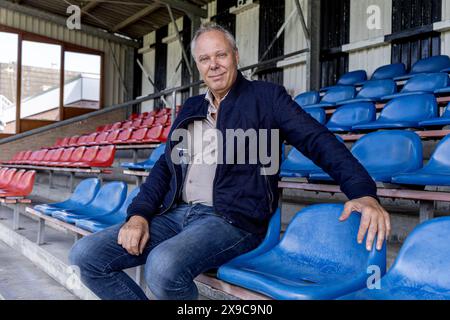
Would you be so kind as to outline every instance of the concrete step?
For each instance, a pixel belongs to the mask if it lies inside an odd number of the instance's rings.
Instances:
[[[2,262],[0,266],[0,298],[8,300],[78,300],[78,298],[57,282],[19,253],[0,240],[0,261]]]

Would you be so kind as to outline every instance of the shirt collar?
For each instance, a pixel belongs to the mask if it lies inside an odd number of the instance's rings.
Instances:
[[[210,89],[208,88],[205,94],[205,98],[209,103],[208,112],[213,112],[213,113],[217,112],[217,108],[215,106],[213,102],[214,101],[214,97]],[[221,100],[222,101],[225,99],[230,91],[230,89],[224,96]]]

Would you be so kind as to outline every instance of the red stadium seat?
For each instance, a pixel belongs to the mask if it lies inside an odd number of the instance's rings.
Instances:
[[[52,149],[48,150],[45,156],[42,160],[42,161],[39,162],[38,165],[42,165],[47,162],[49,162],[54,154],[58,149]]]
[[[88,142],[85,144],[90,145],[97,145],[102,144],[103,141],[107,141],[106,140],[109,134],[109,132],[105,131],[103,131],[98,134],[93,142]]]
[[[13,172],[7,184],[3,186],[2,187],[0,191],[6,190],[10,190],[20,183],[20,179],[21,179],[26,170],[25,169],[21,169]],[[0,196],[1,198],[1,194]]]
[[[22,159],[18,162],[14,162],[17,164],[21,164],[26,162],[25,161],[29,159],[31,156],[33,152],[34,151],[29,150],[25,152]]]
[[[9,185],[12,179],[12,178],[17,170],[18,169],[13,168],[11,169],[5,168],[7,169],[0,178],[0,188],[4,188],[8,185]]]
[[[142,124],[143,120],[141,119],[137,119],[132,122],[132,126],[130,127],[135,128],[139,128]]]
[[[127,140],[126,143],[138,143],[142,141],[145,137],[146,134],[149,129],[147,128],[139,128],[141,129],[134,130],[130,138],[130,139]]]
[[[159,141],[164,142],[164,144],[167,140],[171,127],[169,124],[168,126],[164,127],[164,128],[160,137],[159,136]]]
[[[118,122],[114,123],[110,129],[111,130],[117,130],[121,128],[122,124],[122,122]]]
[[[147,131],[145,138],[140,142],[145,143],[150,143],[155,142],[153,143],[160,142],[160,140],[159,139],[163,131],[163,126],[161,125],[155,125]]]
[[[41,161],[43,161],[48,151],[48,149],[40,149],[42,150],[38,150],[37,154],[34,160],[29,163],[32,165],[39,165]]]
[[[64,166],[69,166],[73,163],[78,162],[80,162],[86,149],[86,147],[78,147],[74,149],[70,157],[69,161],[57,162],[59,163],[55,166],[61,166],[66,167]]]
[[[113,125],[114,124],[107,124],[106,126],[105,124],[103,131],[110,131],[112,129]]]
[[[15,176],[9,185],[6,189],[0,189],[0,197],[25,197],[32,193],[36,174],[36,171],[32,170],[24,173],[17,179],[14,179],[17,174]]]
[[[141,127],[145,127],[147,128],[151,127],[154,123],[155,121],[155,117],[151,116],[153,117],[149,117],[145,119],[144,119],[141,125]]]
[[[69,148],[63,149],[63,151],[60,157],[59,157],[58,161],[52,162],[46,165],[53,166],[59,166],[60,163],[64,163],[69,162],[73,152],[75,149],[75,147],[73,147]]]
[[[140,114],[139,115],[137,119],[144,119],[148,117],[149,116],[149,112],[145,112]]]
[[[108,135],[105,140],[100,143],[103,144],[113,144],[113,141],[117,140],[118,136],[119,135],[121,130],[119,129],[111,131],[110,131]]]
[[[82,144],[79,145],[89,145],[95,142],[96,137],[101,133],[95,132],[93,133],[92,133],[86,136],[86,138]]]
[[[86,140],[88,136],[89,135],[83,135],[82,136],[81,135],[77,141],[76,147],[77,146],[82,146],[84,145]]]
[[[104,130],[106,126],[104,125],[100,125],[102,126],[99,126],[96,128],[96,132],[100,132],[104,131]]]
[[[114,161],[115,151],[116,149],[114,145],[108,145],[110,146],[105,146],[101,147],[97,154],[96,158],[90,163],[92,168],[93,167],[111,167]]]
[[[122,123],[121,129],[126,129],[132,127],[133,121],[126,121]]]
[[[158,124],[165,125],[170,121],[170,119],[169,115],[165,114],[167,115],[164,115],[160,117],[155,118],[155,120],[154,124]]]
[[[91,167],[91,163],[93,163],[94,162],[98,152],[100,148],[99,146],[92,146],[94,147],[90,147],[86,148],[82,157],[79,162],[74,162],[68,165],[70,167]]]
[[[131,134],[132,136],[133,129],[129,128],[128,129],[124,129],[120,131],[119,135],[116,137],[118,138],[113,141],[114,144],[121,144],[126,143],[129,138],[130,140]]]
[[[59,149],[54,149],[54,153],[51,156],[48,161],[45,160],[41,162],[41,165],[48,166],[48,165],[52,165],[60,160],[65,149],[63,148],[57,148]],[[73,151],[73,148],[72,149]],[[70,158],[70,155],[69,156]]]
[[[31,164],[35,161],[39,154],[39,150],[34,150],[36,151],[32,151],[28,159],[24,160],[21,161],[22,164],[28,164],[26,165]]]
[[[68,145],[70,138],[71,137],[64,137],[61,141],[61,142],[60,146],[63,147],[69,146]]]
[[[75,135],[75,136],[70,137],[68,144],[68,146],[78,146],[77,142],[80,137],[79,135]]]

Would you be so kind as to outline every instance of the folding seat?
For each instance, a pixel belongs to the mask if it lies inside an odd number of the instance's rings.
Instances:
[[[121,129],[127,129],[132,127],[133,121],[126,121],[122,123]]]
[[[104,127],[103,131],[108,131],[112,130],[112,128],[114,124],[106,124]]]
[[[449,75],[444,73],[431,73],[429,74],[420,74],[415,76],[408,80],[400,92],[395,94],[392,94],[381,97],[381,100],[390,100],[398,97],[410,95],[430,93],[432,94],[439,89],[447,87],[449,84]]]
[[[354,156],[366,169],[374,181],[378,182],[391,183],[392,177],[402,173],[406,173],[413,172],[422,167],[423,160],[422,155],[422,145],[420,137],[415,133],[411,131],[392,130],[394,131],[379,131],[368,134],[359,139],[353,146],[351,151]],[[313,181],[330,181],[334,180],[324,172],[310,174],[309,179]]]
[[[140,114],[139,114],[137,119],[144,119],[148,117],[149,116],[149,112],[144,112]]]
[[[127,140],[131,137],[133,130],[132,128],[128,128],[126,129],[122,129],[115,140],[112,141],[113,144],[122,144],[127,143]]]
[[[418,94],[408,96],[400,97],[389,101],[382,110],[377,120],[365,124],[355,125],[352,128],[353,131],[358,130],[369,130],[395,128],[412,128],[419,127],[419,122],[429,119],[435,118],[437,115],[437,105],[436,98],[431,94]]]
[[[148,128],[149,127],[153,126],[153,125],[155,121],[155,117],[152,116],[152,117],[145,118],[142,123],[141,126],[142,127]]]
[[[101,185],[100,180],[96,178],[88,178],[90,179],[85,179],[80,182],[75,189],[70,198],[62,202],[46,204],[35,205],[34,209],[44,214],[49,215],[54,211],[61,210],[74,210],[81,209],[87,205],[92,202],[99,190]]]
[[[353,103],[341,106],[333,113],[331,117],[326,126],[330,131],[335,132],[347,132],[352,130],[352,126],[372,122],[376,120],[376,108],[372,102],[362,102],[360,103]]]
[[[107,138],[110,133],[109,131],[103,131],[98,134],[93,142],[87,142],[86,145],[99,145],[105,143]]]
[[[64,137],[61,141],[60,147],[67,147],[69,143],[70,137]]]
[[[14,169],[4,174],[4,181],[3,181],[1,186],[1,190],[5,191],[13,187],[18,184],[23,175],[26,171],[27,170],[23,169],[18,170]]]
[[[57,210],[52,212],[52,217],[53,217],[65,222],[74,224],[79,219],[84,219],[96,216],[100,216],[112,213],[119,209],[125,200],[127,193],[127,184],[123,182],[110,182],[101,187],[94,199],[94,200],[87,205],[81,208],[77,208],[73,210],[69,209],[67,210]]]
[[[389,79],[383,80],[372,80],[365,82],[363,86],[356,96],[355,98],[347,100],[341,101],[336,104],[341,105],[362,102],[375,102],[380,101],[381,97],[393,94],[397,91],[397,85],[393,80]]]
[[[17,170],[18,169],[12,168],[11,169],[5,168],[6,170],[0,178],[0,188],[4,188],[9,185],[11,181]]]
[[[404,63],[393,63],[395,64],[390,64],[379,67],[374,71],[369,81],[374,80],[395,79],[394,78],[402,76],[406,74],[406,67]],[[365,82],[361,82],[354,85],[363,86],[367,81]]]
[[[161,134],[159,138],[159,142],[165,143],[167,141],[169,133],[170,133],[171,126],[170,125],[166,125],[163,129]]]
[[[30,165],[40,165],[43,160],[44,162],[44,159],[48,151],[48,149],[40,149],[42,150],[38,150],[38,152],[34,160],[29,162]]]
[[[155,164],[164,153],[165,149],[165,144],[160,144],[159,146],[152,151],[148,159],[144,161],[136,163],[131,162],[121,163],[120,166],[124,168],[127,168],[131,170],[150,170],[153,168]]]
[[[171,117],[167,114],[162,116],[155,118],[154,126],[156,124],[166,125],[169,122],[170,118]]]
[[[116,139],[117,141],[118,136],[121,131],[120,129],[115,129],[117,130],[109,131],[109,132],[104,141],[101,141],[100,144],[113,144]]]
[[[430,119],[419,122],[419,126],[422,127],[429,127],[438,126],[442,127],[443,126],[450,125],[450,102],[446,107],[441,117],[432,118]]]
[[[95,158],[91,163],[90,161],[90,167],[111,167],[114,161],[115,153],[116,149],[114,145],[109,145],[107,146],[101,146]]]
[[[2,167],[4,168],[0,168],[0,184],[4,175],[9,169],[10,168]]]
[[[86,134],[87,135],[83,135],[79,137],[75,146],[81,146],[85,145],[85,143],[87,139],[90,136]]]
[[[298,150],[296,148],[292,147],[286,158],[282,163],[280,169],[280,177],[308,177],[311,173],[316,172],[321,172],[321,168],[316,165],[308,158],[304,155]]]
[[[148,130],[148,128],[140,128],[133,131],[131,137],[125,142],[129,144],[135,143],[138,143],[142,141],[145,137],[146,134]]]
[[[380,287],[375,290],[371,290],[366,288],[338,298],[343,300],[450,300],[450,255],[448,249],[448,243],[450,243],[450,217],[441,217],[432,219],[418,225],[408,236],[404,242],[393,264],[387,273],[381,278],[379,283]]]
[[[34,150],[36,151],[32,151],[28,159],[26,160],[22,160],[21,163],[27,165],[31,165],[36,159],[39,156],[40,150]]]
[[[83,142],[82,141],[81,145],[79,140],[79,144],[80,146],[87,145],[92,145],[95,141],[96,137],[101,133],[98,132],[94,132],[88,135],[87,135]]]
[[[77,142],[80,136],[79,135],[75,135],[75,136],[70,137],[69,141],[67,145],[68,146],[72,147],[74,146],[78,146]]]
[[[132,121],[138,118],[139,116],[139,114],[135,113],[133,113],[129,116],[128,120]]]
[[[163,108],[159,110],[156,110],[156,113],[154,114],[155,118],[160,117],[165,115],[170,114],[170,109],[166,108]]]
[[[132,191],[128,195],[120,208],[116,211],[103,215],[85,219],[80,219],[76,220],[75,224],[76,226],[88,231],[95,232],[100,231],[108,227],[121,223],[125,222],[127,215],[127,209],[128,207],[139,192],[139,186]]]
[[[29,150],[25,152],[22,159],[19,161],[15,163],[18,164],[24,164],[26,160],[27,161],[30,158],[33,152],[34,151]]]
[[[141,119],[137,119],[133,121],[131,127],[134,128],[139,128],[142,124],[143,120]]]
[[[109,130],[112,131],[120,129],[122,125],[122,122],[115,122]]]
[[[306,112],[317,121],[322,124],[324,124],[326,120],[326,113],[324,109],[320,108],[308,108],[304,110]]]
[[[53,144],[52,148],[56,148],[60,147],[63,140],[63,138],[57,138],[54,145]]]
[[[81,159],[85,150],[86,150],[86,147],[72,147],[73,149],[68,160],[69,161],[64,161],[63,156],[64,156],[64,152],[63,155],[61,157],[61,161],[54,164],[53,163],[54,166],[63,167],[70,166],[72,163],[79,162]]]
[[[320,95],[318,91],[309,91],[300,94],[295,97],[294,99],[297,104],[302,107],[305,106],[313,104],[317,104],[320,100]]]
[[[25,197],[32,193],[36,174],[37,171],[31,170],[26,172],[17,180],[13,180],[6,190],[0,190],[0,197]]]
[[[307,207],[297,213],[288,226],[282,238],[271,247],[267,245],[262,250],[258,248],[234,259],[220,267],[217,274],[218,278],[229,283],[255,291],[275,299],[292,300],[333,299],[366,287],[369,267],[377,267],[381,274],[385,274],[386,268],[386,246],[384,241],[382,249],[378,251],[374,245],[371,251],[366,250],[365,245],[357,243],[356,238],[361,218],[359,213],[353,212],[348,219],[342,222],[338,220],[344,208],[343,204],[320,204]]]
[[[3,161],[0,163],[7,164],[14,164],[14,163],[22,158],[24,153],[26,152],[23,151],[19,151],[21,152],[16,153],[11,160]]]
[[[448,135],[442,139],[436,147],[430,159],[424,167],[412,172],[399,174],[392,177],[392,182],[400,184],[417,185],[425,186],[429,185],[434,186],[450,186],[450,135]]]
[[[73,162],[67,165],[69,167],[91,167],[91,164],[95,159],[100,148],[99,146],[94,146],[90,147],[87,147],[83,153],[83,154],[80,160],[76,162]]]
[[[327,90],[325,94],[321,99],[319,103],[310,105],[304,107],[304,109],[309,108],[321,107],[324,108],[331,107],[335,107],[338,102],[345,100],[353,99],[355,95],[355,88],[350,86],[335,86]]]
[[[55,153],[59,149],[52,149],[48,150],[44,158],[36,165],[44,165],[50,161]]]
[[[148,130],[145,137],[141,142],[142,143],[155,143],[160,142],[159,138],[161,137],[163,130],[163,126],[161,125],[156,125],[148,129]]]
[[[353,86],[358,83],[359,83],[363,82],[367,80],[367,74],[365,70],[357,70],[349,72],[348,72],[341,76],[337,82],[335,86]],[[334,87],[334,86],[328,86],[330,87],[325,87],[320,89],[320,93],[328,90]]]
[[[54,149],[54,152],[50,157],[48,161],[44,160],[41,163],[41,165],[46,166],[51,166],[60,161],[62,161],[59,159],[61,159],[66,149],[68,154],[69,155],[65,155],[69,157],[66,159],[69,159],[72,151],[73,151],[74,148],[65,149],[63,148],[57,148],[59,149]]]
[[[395,81],[407,80],[418,74],[427,73],[434,73],[441,72],[442,70],[450,67],[450,58],[445,55],[439,55],[419,60],[412,66],[410,71],[408,74],[394,78]]]

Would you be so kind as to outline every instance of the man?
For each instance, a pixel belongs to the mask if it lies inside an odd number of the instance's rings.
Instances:
[[[278,176],[261,174],[262,165],[260,159],[256,163],[234,164],[222,163],[208,164],[194,161],[200,158],[225,151],[231,141],[225,141],[221,147],[211,139],[209,144],[191,155],[193,162],[188,164],[176,163],[172,156],[179,151],[177,141],[168,140],[164,155],[158,160],[140,191],[129,207],[127,223],[109,228],[78,241],[70,253],[70,261],[80,268],[82,281],[102,299],[146,299],[145,294],[135,282],[122,271],[127,268],[145,264],[145,277],[148,286],[157,299],[197,299],[198,292],[193,279],[202,272],[219,267],[233,258],[257,247],[264,237],[270,218],[278,204],[277,186]],[[362,217],[357,239],[361,243],[367,231],[366,248],[370,250],[377,234],[377,248],[380,249],[390,229],[389,215],[378,203],[375,184],[365,170],[336,137],[296,105],[283,87],[265,82],[246,80],[237,70],[239,55],[233,36],[223,28],[214,24],[206,24],[199,29],[192,40],[191,50],[201,76],[208,88],[207,93],[187,100],[173,124],[170,136],[177,130],[183,129],[192,134],[198,121],[206,129],[217,128],[217,132],[224,136],[227,129],[279,130],[281,137],[316,162],[337,181],[349,199],[340,219],[345,220],[354,211],[361,211]]]

